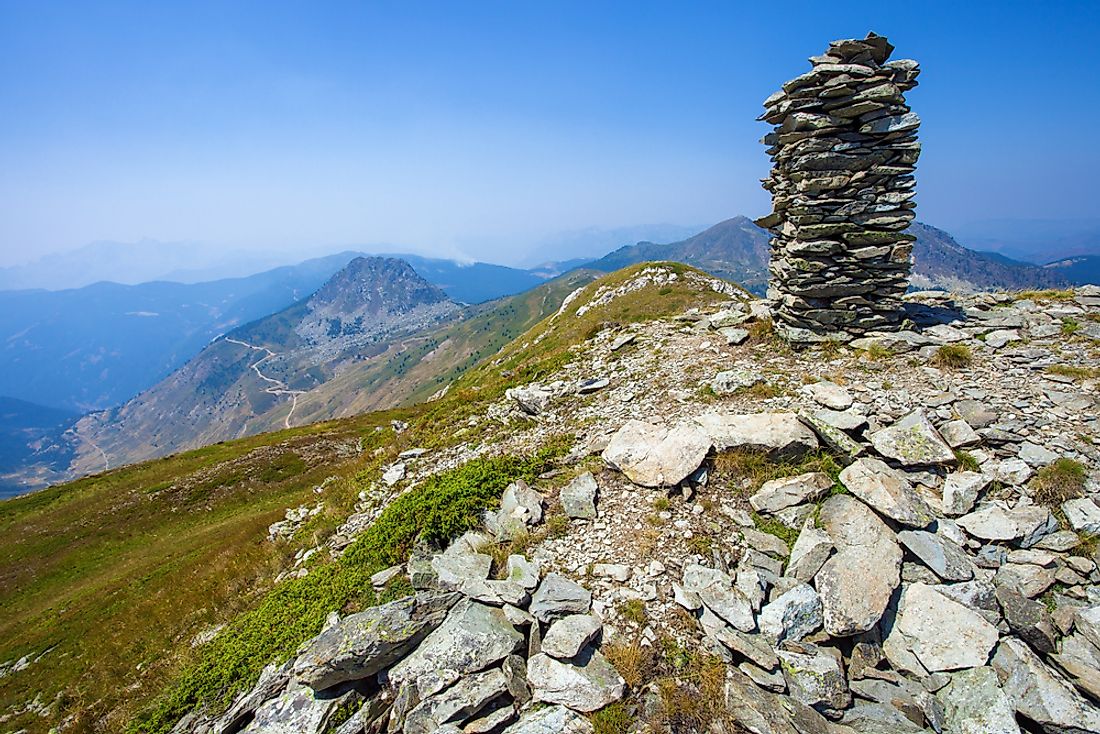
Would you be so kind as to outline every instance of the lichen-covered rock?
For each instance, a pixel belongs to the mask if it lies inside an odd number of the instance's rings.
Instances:
[[[926,584],[917,582],[904,586],[895,618],[883,643],[884,651],[895,668],[917,672],[936,672],[978,667],[986,664],[999,636],[997,629],[976,612],[945,596]],[[920,664],[917,668],[912,665],[913,657]]]
[[[311,640],[299,654],[293,668],[295,676],[315,690],[322,690],[343,682],[370,677],[398,661],[444,620],[450,609],[459,599],[458,594],[425,592],[376,607],[346,617]]]
[[[950,683],[936,692],[936,697],[944,709],[944,734],[1019,734],[1020,728],[1016,721],[1014,708],[1000,687],[996,672],[992,668],[983,666],[957,672],[951,675]]]
[[[544,623],[566,615],[587,613],[591,606],[592,593],[575,582],[557,573],[548,573],[532,596],[529,612]]]
[[[511,725],[504,730],[504,734],[591,734],[594,730],[593,726],[587,718],[563,706],[555,705],[529,710],[522,715],[519,721]]]
[[[600,709],[621,698],[625,689],[625,683],[615,668],[594,647],[588,647],[570,662],[559,661],[545,654],[537,654],[528,660],[528,679],[533,692],[533,700],[560,704],[579,712],[590,712]]]
[[[467,600],[456,605],[441,625],[435,628],[412,653],[389,670],[388,677],[391,683],[397,685],[414,684],[421,700],[452,684],[462,676],[485,669],[520,649],[525,639],[507,619],[502,610]]]
[[[805,704],[818,708],[841,710],[847,707],[852,700],[839,656],[815,645],[789,643],[784,648],[777,651],[783,676],[787,683],[791,696]]]
[[[992,662],[1003,690],[1019,715],[1039,725],[1046,732],[1053,734],[1084,734],[1100,731],[1100,708],[1086,701],[1061,678],[1048,668],[1024,642],[1007,636],[998,646]]]
[[[561,490],[559,498],[563,510],[569,518],[580,519],[594,519],[596,515],[595,499],[598,490],[598,486],[594,477],[591,472],[585,472],[574,479]]]
[[[862,458],[845,468],[839,475],[841,483],[855,495],[880,513],[905,525],[919,528],[928,526],[933,520],[932,512],[916,492],[905,476],[894,470],[878,459]]]
[[[869,435],[869,439],[874,447],[881,455],[907,466],[950,464],[955,462],[955,456],[951,449],[921,409],[907,415],[892,425]]]

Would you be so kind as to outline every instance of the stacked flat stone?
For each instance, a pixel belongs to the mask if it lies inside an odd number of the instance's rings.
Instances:
[[[913,237],[904,231],[914,219],[914,168],[921,148],[916,136],[920,120],[905,103],[904,93],[917,85],[918,64],[911,60],[887,61],[894,47],[884,38],[871,33],[865,38],[833,41],[824,55],[811,57],[812,70],[788,82],[764,102],[766,111],[759,119],[777,126],[763,140],[774,164],[770,177],[762,182],[773,198],[773,212],[756,223],[772,232],[769,295],[777,328],[790,340],[806,342],[849,338],[896,325],[901,319],[901,297],[907,289]]]

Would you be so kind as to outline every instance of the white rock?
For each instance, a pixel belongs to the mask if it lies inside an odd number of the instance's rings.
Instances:
[[[621,698],[625,689],[625,683],[614,667],[594,648],[589,647],[570,663],[562,662],[542,653],[537,654],[528,660],[527,677],[532,688],[533,700],[560,704],[577,711],[586,713],[600,709]]]
[[[929,672],[948,671],[983,666],[988,662],[990,653],[1000,637],[997,629],[975,612],[923,583],[916,582],[903,587],[896,618],[883,644],[884,651],[895,667],[903,670],[909,667],[905,662],[908,653],[915,657],[922,667]]]
[[[829,476],[821,472],[811,472],[805,474],[765,482],[761,487],[749,500],[750,505],[758,512],[775,513],[783,509],[819,499],[834,483]]]
[[[797,457],[817,449],[819,444],[815,434],[792,413],[730,414],[718,413],[708,413],[696,418],[697,422],[716,448],[720,450],[735,449],[759,450],[777,457]]]
[[[907,415],[889,427],[871,433],[868,437],[877,452],[886,457],[892,459],[906,466],[912,466],[954,463],[954,453],[931,423],[923,411],[917,410]]]
[[[543,638],[541,644],[541,651],[557,659],[566,660],[575,656],[599,633],[603,624],[591,614],[582,615],[569,615],[553,623]]]
[[[814,527],[813,520],[809,518],[804,525],[792,548],[786,570],[785,575],[803,582],[809,582],[829,557],[834,547],[832,541],[827,533]]]
[[[1071,528],[1079,533],[1094,534],[1100,533],[1100,508],[1091,498],[1080,498],[1066,501],[1062,505],[1062,509]]]
[[[825,380],[803,386],[802,391],[824,407],[834,410],[843,411],[851,407],[853,403],[853,398],[847,389],[830,381]]]
[[[711,441],[705,432],[690,424],[682,424],[672,429],[667,429],[631,419],[615,433],[603,454],[604,460],[624,473],[632,482],[641,486],[656,487],[676,485],[696,471],[702,463],[711,447]]]
[[[951,517],[965,514],[971,511],[979,495],[992,481],[990,477],[980,472],[962,471],[948,474],[944,481],[943,492],[943,512]]]
[[[852,463],[841,472],[839,477],[842,484],[863,501],[879,512],[905,525],[913,527],[926,527],[934,519],[931,511],[906,478],[878,459],[864,458]]]

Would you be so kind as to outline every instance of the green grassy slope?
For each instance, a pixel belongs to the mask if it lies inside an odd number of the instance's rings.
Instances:
[[[30,656],[26,669],[0,678],[0,715],[7,730],[45,731],[70,716],[72,731],[166,731],[178,716],[196,704],[215,708],[250,683],[264,664],[288,656],[300,642],[315,633],[329,610],[349,611],[377,601],[366,580],[370,572],[403,557],[415,536],[443,537],[467,526],[484,506],[493,504],[509,478],[534,475],[566,445],[545,446],[542,456],[492,456],[441,474],[389,509],[338,563],[314,555],[309,577],[273,585],[274,576],[291,566],[295,552],[322,542],[351,512],[358,495],[401,450],[416,446],[491,445],[516,429],[491,420],[468,426],[469,416],[482,413],[510,387],[549,376],[606,325],[666,316],[725,298],[695,282],[640,288],[578,317],[576,310],[596,293],[624,284],[643,266],[636,266],[593,282],[563,313],[543,319],[492,354],[485,347],[474,365],[455,375],[451,390],[440,400],[225,443],[105,473],[0,504],[0,665]],[[467,323],[469,331],[449,337],[456,343],[496,345],[536,315],[553,314],[570,288],[567,282],[556,292],[501,311],[499,304]],[[290,542],[269,543],[266,528],[289,508],[320,501],[326,505]],[[216,625],[227,625],[211,643],[193,647],[194,637]],[[416,388],[407,397],[436,391],[441,381]],[[389,426],[396,417],[411,424],[398,435]],[[25,708],[35,698],[46,715]],[[668,265],[682,275],[693,271],[684,265]]]

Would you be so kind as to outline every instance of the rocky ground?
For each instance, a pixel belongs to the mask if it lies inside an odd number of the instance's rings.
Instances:
[[[561,469],[532,486],[514,484],[480,530],[378,575],[378,585],[407,574],[416,595],[343,618],[337,617],[290,662],[271,669],[217,721],[189,716],[176,730],[203,732],[569,732],[750,731],[758,734],[923,732],[1100,732],[1100,288],[1036,297],[920,293],[907,296],[908,330],[795,352],[773,337],[762,304],[736,295],[723,309],[628,325],[605,324],[556,376],[516,389],[471,422],[513,425],[503,440],[433,452],[406,452],[323,550],[337,555],[377,515],[380,501],[483,452],[532,450],[554,435],[575,435],[575,446]],[[314,510],[303,508],[286,516],[291,526]]]

